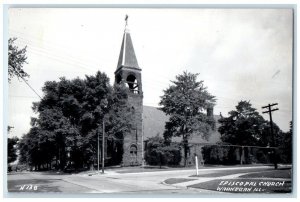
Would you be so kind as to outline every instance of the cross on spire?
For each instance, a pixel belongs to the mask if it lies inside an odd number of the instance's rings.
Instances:
[[[126,23],[125,26],[126,28],[128,24],[128,17],[129,17],[126,13],[125,20]]]

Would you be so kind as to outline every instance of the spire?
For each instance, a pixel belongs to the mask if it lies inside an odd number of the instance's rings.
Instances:
[[[125,25],[125,29],[124,31],[122,43],[119,58],[117,68],[118,69],[121,67],[128,67],[140,69],[138,65],[132,42],[128,27],[128,15],[126,15],[125,20],[126,24]]]

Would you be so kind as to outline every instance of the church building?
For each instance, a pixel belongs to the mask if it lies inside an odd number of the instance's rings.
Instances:
[[[128,100],[134,110],[134,129],[129,133],[123,135],[123,147],[122,166],[129,166],[142,165],[144,148],[144,142],[149,138],[158,135],[162,136],[163,135],[165,123],[169,118],[166,114],[157,108],[143,105],[142,73],[142,69],[138,64],[129,30],[127,27],[127,20],[123,36],[117,67],[115,73],[115,83],[119,84],[121,82],[125,83],[129,90]],[[220,138],[219,133],[215,130],[211,136],[209,142],[217,142]],[[200,138],[194,138],[191,142],[208,142]],[[213,116],[213,109],[208,110],[208,115]]]

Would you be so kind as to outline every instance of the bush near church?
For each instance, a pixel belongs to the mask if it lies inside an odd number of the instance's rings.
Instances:
[[[172,143],[166,144],[163,138],[156,136],[148,139],[147,141],[145,155],[145,159],[147,164],[152,165],[160,165],[158,166],[167,165],[172,166],[179,165],[179,164],[181,160],[180,145],[179,143]]]
[[[246,148],[248,147],[243,148],[243,158],[242,155],[242,148],[236,147],[224,147],[220,146],[205,146],[202,148],[202,152],[205,165],[206,164],[228,165],[240,164],[241,162],[241,157],[242,159],[242,164],[261,163],[270,163],[270,159],[269,152],[270,150],[265,149],[253,148]]]

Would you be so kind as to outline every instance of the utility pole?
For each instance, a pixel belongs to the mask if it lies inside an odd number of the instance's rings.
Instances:
[[[104,116],[103,119],[103,127],[102,142],[102,174],[104,174],[104,162],[105,156],[104,152],[105,148],[105,125]]]
[[[97,142],[98,149],[97,156],[97,162],[98,160],[97,165],[97,169],[99,175],[99,160],[100,156],[99,158],[100,153],[100,149],[99,136],[100,130],[97,130],[98,135]]]
[[[261,107],[264,109],[267,108],[268,110],[261,113],[269,113],[270,121],[270,126],[272,139],[272,143],[274,148],[273,151],[273,155],[274,167],[276,170],[278,166],[277,165],[277,151],[275,147],[276,147],[275,140],[275,135],[273,131],[273,125],[272,116],[272,112],[275,111],[279,110],[278,108],[272,109],[271,110],[272,106],[275,106],[279,104],[277,103],[273,103],[275,104],[269,104],[266,106]]]
[[[143,125],[144,120],[142,120],[142,146],[141,144],[142,152],[142,167],[144,167],[144,123]]]

